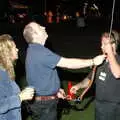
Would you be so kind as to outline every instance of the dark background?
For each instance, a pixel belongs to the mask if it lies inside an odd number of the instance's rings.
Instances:
[[[105,10],[103,11],[109,12],[107,13],[111,12],[113,0],[0,0],[0,13],[2,13],[6,11],[7,11],[9,4],[10,1],[22,4],[27,5],[31,8],[32,8],[33,11],[37,13],[42,13],[40,14],[44,13],[45,10],[51,10],[55,12],[58,5],[60,5],[60,6],[63,11],[67,9],[69,11],[73,11],[77,9],[81,9],[79,8],[84,5],[82,4],[87,1],[89,4],[94,3],[95,3],[103,9]],[[116,7],[119,7],[120,5],[120,3],[119,5],[120,1],[119,0],[115,0],[116,4]]]

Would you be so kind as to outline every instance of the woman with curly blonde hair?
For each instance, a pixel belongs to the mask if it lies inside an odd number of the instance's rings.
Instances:
[[[14,80],[15,80],[14,63],[17,58],[18,60],[18,49],[17,49],[15,44],[12,38],[9,34],[4,34],[0,36],[0,120],[21,120],[21,102],[24,100],[31,100],[33,97],[34,93],[34,89],[32,88],[26,88],[20,92],[20,90],[18,86],[15,82]]]
[[[17,50],[19,49],[15,48],[16,53],[14,54],[17,54],[13,56],[17,58],[15,58],[13,58],[12,53],[13,47],[16,47],[15,44],[13,41],[11,36],[7,34],[3,34],[5,35],[1,35],[0,38],[0,65],[7,70],[8,74],[9,74],[11,79],[14,80],[15,79],[14,66],[13,64],[14,60],[15,59],[19,58],[18,57],[17,52],[19,51]]]

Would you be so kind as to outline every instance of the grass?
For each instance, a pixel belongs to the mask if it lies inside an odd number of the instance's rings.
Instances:
[[[94,120],[94,102],[92,102],[92,104],[91,102],[87,108],[84,108],[86,109],[82,111],[70,110],[70,113],[68,114],[62,114],[61,120],[80,120],[78,119],[85,120]]]

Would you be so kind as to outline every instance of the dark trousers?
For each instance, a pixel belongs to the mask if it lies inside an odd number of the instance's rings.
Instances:
[[[112,102],[100,101],[96,100],[95,105],[96,103],[95,108],[95,117],[96,119],[94,120],[120,120],[120,104]]]
[[[57,120],[57,101],[55,98],[54,100],[42,101],[34,101],[32,105],[31,104],[31,108],[32,114],[31,113],[32,120]]]

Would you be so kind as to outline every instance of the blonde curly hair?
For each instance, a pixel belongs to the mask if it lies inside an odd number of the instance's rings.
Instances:
[[[13,40],[12,41],[12,37],[8,34],[2,34],[4,35],[0,35],[0,66],[4,68],[8,73],[11,79],[11,80],[15,80],[15,74],[13,62],[14,62],[11,58],[11,51],[12,49],[15,44]]]

